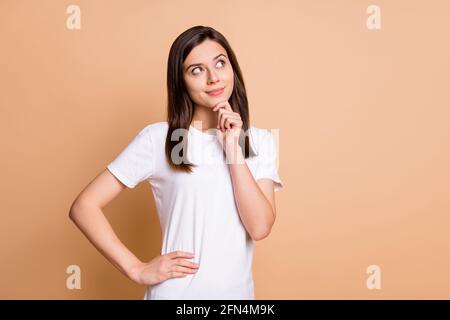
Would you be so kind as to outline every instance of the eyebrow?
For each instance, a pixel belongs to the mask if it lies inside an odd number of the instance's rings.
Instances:
[[[199,66],[203,64],[200,63],[195,63],[197,64],[192,64],[188,66],[185,70],[186,71],[190,68],[194,66]],[[228,59],[226,55],[222,53],[221,53],[212,59],[213,61],[220,57],[221,56],[223,56]]]

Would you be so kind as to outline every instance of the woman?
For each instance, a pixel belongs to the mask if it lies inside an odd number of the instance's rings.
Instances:
[[[122,272],[135,282],[146,286],[145,299],[255,299],[252,273],[253,241],[267,237],[275,220],[275,204],[274,193],[282,187],[276,165],[277,159],[275,141],[270,131],[250,126],[247,97],[243,79],[237,60],[229,44],[222,34],[210,27],[197,26],[184,31],[171,46],[168,61],[167,85],[168,93],[168,112],[167,121],[149,124],[139,132],[126,148],[80,193],[71,208],[70,217],[101,253]],[[133,188],[144,180],[151,184],[163,235],[161,254],[148,262],[142,262],[121,243],[105,218],[101,210],[126,187]]]

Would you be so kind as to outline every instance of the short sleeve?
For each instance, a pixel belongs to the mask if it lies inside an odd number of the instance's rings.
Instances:
[[[144,127],[134,138],[118,155],[112,162],[107,165],[108,170],[125,185],[129,188],[133,188],[142,181],[149,179],[152,175],[154,171],[153,142],[151,135],[150,127]]]
[[[268,178],[274,181],[275,184],[274,189],[275,192],[279,191],[283,186],[278,173],[278,153],[277,146],[275,142],[274,136],[269,130],[265,130],[259,146],[258,151],[258,163],[256,173],[256,180],[264,178]]]

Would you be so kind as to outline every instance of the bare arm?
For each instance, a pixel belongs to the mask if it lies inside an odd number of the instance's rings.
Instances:
[[[275,221],[276,215],[274,189],[274,182],[270,179],[266,178],[255,181],[255,180],[247,165],[241,148],[238,142],[243,123],[239,113],[233,111],[228,101],[224,101],[217,104],[213,109],[218,114],[217,125],[217,136],[225,152],[230,171],[234,195],[235,200],[239,215],[245,228],[253,240],[261,240],[268,236]]]
[[[245,161],[240,146],[236,156],[238,157],[237,161],[232,161],[229,165],[235,199],[239,214],[244,225],[253,240],[261,240],[268,236],[275,221],[276,215],[274,189],[274,184],[272,180],[268,179],[262,179],[256,182]]]
[[[118,238],[102,211],[102,209],[126,187],[120,182],[106,169],[96,177],[80,194],[75,200],[70,209],[69,217],[96,248],[100,252],[118,269],[127,277],[135,281],[133,270],[142,263]]]
[[[198,264],[186,260],[194,257],[191,253],[176,251],[163,255],[157,256],[149,262],[145,263],[139,260],[118,238],[102,211],[102,209],[118,195],[126,186],[122,184],[119,180],[106,169],[105,169],[82,191],[75,200],[70,209],[69,217],[95,247],[102,254],[120,271],[130,279],[137,283],[145,285],[152,285],[166,280],[170,278],[181,277],[194,273],[198,268]]]

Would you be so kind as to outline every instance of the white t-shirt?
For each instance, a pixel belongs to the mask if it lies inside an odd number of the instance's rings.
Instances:
[[[196,273],[180,278],[171,278],[153,286],[147,286],[144,299],[148,300],[161,299],[254,299],[254,285],[252,273],[253,249],[253,242],[242,223],[235,203],[231,178],[228,166],[223,156],[223,150],[216,136],[191,126],[189,130],[187,156],[189,161],[199,166],[193,168],[193,173],[175,171],[168,164],[165,153],[165,142],[169,124],[165,121],[150,124],[141,130],[134,138],[106,168],[125,185],[131,189],[144,180],[150,184],[153,193],[163,235],[161,255],[178,250],[194,253],[195,257],[189,260],[200,264]],[[277,150],[274,136],[270,131],[250,126],[250,142],[257,155],[245,160],[255,180],[266,178],[272,179],[275,183],[275,192],[283,187],[277,171]]]

